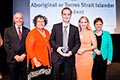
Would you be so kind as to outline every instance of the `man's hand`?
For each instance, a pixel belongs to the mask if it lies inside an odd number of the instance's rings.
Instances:
[[[21,62],[25,59],[26,55],[27,54],[23,54],[20,56],[20,60]]]
[[[23,54],[20,56],[18,55],[14,56],[14,57],[17,62],[21,62],[25,59],[26,55],[27,54]]]
[[[64,56],[64,52],[63,54],[62,49],[64,47],[58,47],[57,51],[60,55]]]
[[[17,62],[20,62],[21,60],[19,55],[15,55],[14,58]]]
[[[72,54],[72,52],[70,51],[67,53],[62,54],[65,56],[63,57],[70,57]]]

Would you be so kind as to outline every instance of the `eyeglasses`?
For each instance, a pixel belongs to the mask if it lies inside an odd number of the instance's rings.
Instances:
[[[46,21],[35,21],[39,23],[44,23]]]

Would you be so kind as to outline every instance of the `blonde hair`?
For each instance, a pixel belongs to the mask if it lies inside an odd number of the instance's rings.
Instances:
[[[90,24],[89,19],[85,16],[81,16],[79,20],[78,21],[78,22],[82,21],[80,20],[84,18],[84,20],[85,18],[88,23],[88,25],[86,28],[88,30],[92,30],[90,26],[89,25]],[[78,25],[80,29],[81,32],[81,27],[82,26]]]

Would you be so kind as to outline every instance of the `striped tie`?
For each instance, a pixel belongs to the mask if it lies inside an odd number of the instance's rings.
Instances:
[[[18,28],[18,34],[20,41],[22,37],[22,33],[19,26]]]

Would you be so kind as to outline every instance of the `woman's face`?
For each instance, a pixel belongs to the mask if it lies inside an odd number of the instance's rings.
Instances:
[[[78,24],[81,28],[82,29],[86,29],[86,27],[87,27],[89,23],[88,22],[85,18],[82,18]]]
[[[43,18],[38,18],[36,22],[36,27],[40,29],[44,28],[45,26],[45,22]]]
[[[102,29],[102,25],[103,25],[101,21],[97,21],[94,26],[97,31],[101,31]]]

